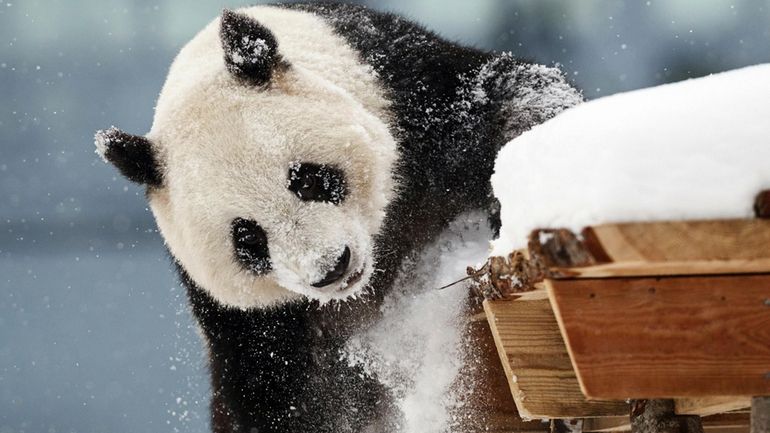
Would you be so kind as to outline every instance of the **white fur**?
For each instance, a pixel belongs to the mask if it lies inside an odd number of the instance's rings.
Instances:
[[[262,6],[239,10],[258,20],[275,34],[279,52],[292,66],[285,72],[277,72],[268,88],[248,87],[226,72],[219,35],[219,19],[215,20],[184,47],[172,65],[157,104],[153,126],[148,136],[159,150],[166,182],[162,188],[149,192],[150,205],[169,248],[195,282],[224,304],[242,308],[268,306],[305,294],[323,301],[353,295],[367,283],[372,273],[372,236],[379,231],[387,204],[395,187],[390,170],[397,155],[396,143],[388,131],[388,105],[371,69],[360,62],[356,53],[319,18],[309,13]],[[339,205],[301,201],[286,188],[289,165],[296,161],[335,165],[344,171],[348,187],[347,198]],[[230,231],[233,218],[252,218],[266,231],[273,271],[261,278],[246,271],[236,262]],[[349,274],[363,269],[364,277],[352,287],[344,287],[344,282],[316,290],[309,284],[323,277],[346,244],[352,252]]]

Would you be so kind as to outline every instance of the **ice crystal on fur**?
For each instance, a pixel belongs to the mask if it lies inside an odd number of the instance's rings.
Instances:
[[[489,103],[489,95],[494,95],[500,103],[499,109],[507,139],[512,139],[531,127],[552,118],[564,110],[582,102],[582,95],[571,86],[558,67],[549,67],[538,64],[524,63],[515,59],[509,52],[497,56],[482,66],[470,91],[478,103]]]
[[[106,157],[106,154],[110,138],[110,137],[115,135],[118,130],[115,126],[111,126],[111,127],[105,130],[98,130],[94,136],[95,152],[105,162],[109,162]]]
[[[242,36],[241,51],[230,53],[233,63],[240,65],[243,65],[247,60],[252,63],[257,59],[263,56],[268,52],[269,48],[266,41],[260,38],[253,38],[249,36]]]
[[[157,187],[161,185],[163,176],[160,165],[157,160],[152,143],[145,137],[129,134],[113,126],[110,129],[97,131],[94,138],[97,153],[103,160],[116,166],[126,178],[137,183]]]
[[[232,234],[236,256],[243,266],[250,271],[258,275],[264,274],[268,272],[272,269],[269,253],[267,236],[263,229],[254,221],[238,218],[232,222]]]
[[[295,161],[290,164],[287,182],[287,188],[296,194],[297,197],[305,201],[315,201],[328,202],[337,205],[343,201],[347,192],[347,185],[344,174],[341,170],[324,164],[306,163]]]
[[[220,36],[224,53],[226,67],[233,75],[251,84],[262,85],[270,80],[273,70],[281,61],[277,51],[277,42],[272,32],[246,14],[225,10],[222,15],[220,27]]]

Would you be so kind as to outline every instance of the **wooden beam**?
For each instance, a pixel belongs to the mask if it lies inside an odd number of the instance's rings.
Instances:
[[[624,416],[619,416],[595,418],[588,418],[584,420],[583,426],[583,430],[585,433],[594,432],[600,433],[609,432],[613,432],[630,431],[631,429],[630,417],[626,415]]]
[[[453,420],[452,431],[482,431],[492,433],[548,433],[549,425],[538,421],[528,421],[522,420],[517,410],[510,392],[503,367],[500,363],[494,341],[486,319],[479,321],[471,317],[466,321],[464,332],[472,352],[467,354],[470,359],[468,363],[469,367],[460,371],[459,378],[455,385],[457,391],[462,393],[464,404],[454,408],[451,414]]]
[[[723,396],[728,395],[770,395],[770,301],[770,274],[731,276],[546,280],[546,287],[585,395],[591,398],[604,399]]]
[[[746,433],[749,433],[750,419],[750,414],[747,412],[729,412],[702,417],[702,421],[704,430],[709,431],[719,430],[720,431],[728,429],[737,430],[742,430]]]
[[[562,230],[536,230],[530,238],[530,251],[535,259],[542,260],[551,278],[582,278],[659,275],[703,275],[770,272],[770,219],[748,219],[740,220],[658,222],[601,225],[584,230],[581,238],[567,234]]]
[[[770,433],[770,397],[755,397],[752,399],[751,412],[751,433]]]
[[[717,433],[749,433],[750,418],[748,413],[744,412],[731,412],[718,414],[702,417],[701,420],[704,431]],[[583,428],[583,432],[593,432],[599,433],[631,431],[631,422],[629,416],[618,416],[614,417],[592,418],[584,419]]]
[[[683,398],[675,399],[675,413],[682,415],[694,415],[707,416],[727,412],[751,408],[751,398],[747,396],[720,396],[718,397]]]
[[[613,415],[623,415],[628,413],[628,405],[621,401],[588,401],[581,392],[564,343],[548,299],[529,301],[485,301],[484,306],[495,343],[516,405],[522,417],[534,419],[541,418],[577,418]]]
[[[583,427],[584,421],[581,419],[550,419],[550,433],[583,433]]]

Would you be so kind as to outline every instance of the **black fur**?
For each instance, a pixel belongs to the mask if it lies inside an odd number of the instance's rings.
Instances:
[[[326,202],[338,205],[343,201],[347,193],[347,185],[343,171],[335,167],[310,163],[295,162],[290,166],[288,176],[288,189],[297,195],[297,197],[304,201],[311,201]]]
[[[160,187],[163,182],[162,173],[151,142],[144,137],[128,134],[116,128],[111,128],[107,130],[97,132],[97,140],[104,143],[103,158],[113,164],[121,173],[125,177],[134,182],[151,187]]]
[[[391,129],[398,142],[400,156],[395,172],[400,187],[396,199],[389,207],[384,229],[377,242],[380,248],[377,266],[382,269],[373,285],[379,296],[384,293],[403,258],[433,239],[460,213],[474,209],[488,210],[492,229],[499,229],[498,205],[492,195],[489,181],[497,152],[507,141],[545,119],[533,113],[513,113],[506,109],[506,103],[516,97],[516,79],[528,83],[538,77],[516,77],[517,67],[524,63],[504,54],[498,55],[450,42],[417,24],[391,13],[382,13],[357,5],[318,2],[307,4],[286,4],[282,7],[312,12],[322,17],[360,53],[362,60],[373,67],[387,91],[396,120]],[[479,73],[486,65],[490,74],[480,78]],[[479,98],[475,93],[479,88],[485,92],[485,98]]]
[[[224,10],[221,18],[220,33],[224,54],[225,64],[229,72],[243,81],[252,85],[263,85],[269,82],[276,67],[285,65],[278,52],[277,42],[272,32],[256,21],[246,15],[228,10]]]
[[[267,235],[263,228],[254,221],[240,218],[237,218],[231,222],[231,234],[235,255],[243,267],[247,270],[257,275],[262,275],[272,271],[272,263],[270,259],[269,247]]]
[[[359,433],[373,420],[382,420],[382,432],[396,432],[398,427],[392,423],[394,410],[383,386],[359,368],[349,366],[338,350],[343,346],[352,326],[346,319],[353,312],[348,308],[318,307],[314,302],[297,302],[274,308],[245,311],[223,307],[190,279],[181,266],[176,266],[187,290],[193,314],[198,321],[208,343],[213,392],[212,403],[212,429],[218,433],[232,432],[331,433]]]
[[[389,205],[383,231],[376,237],[376,269],[367,297],[342,304],[319,306],[316,302],[305,300],[273,308],[242,311],[220,305],[196,285],[179,265],[179,272],[188,291],[194,314],[209,344],[214,395],[212,403],[213,427],[216,432],[396,432],[393,404],[381,383],[340,358],[340,352],[351,333],[371,323],[377,317],[378,309],[403,261],[435,238],[461,212],[476,209],[488,210],[492,224],[499,228],[496,201],[492,198],[489,180],[497,150],[511,138],[546,118],[536,113],[510,112],[508,101],[517,97],[516,79],[537,82],[540,76],[516,77],[520,62],[506,55],[496,55],[452,43],[397,15],[376,12],[359,6],[314,3],[281,6],[314,13],[328,21],[375,70],[392,103],[395,121],[390,127],[398,142],[400,156],[395,171],[399,188],[396,199]]]

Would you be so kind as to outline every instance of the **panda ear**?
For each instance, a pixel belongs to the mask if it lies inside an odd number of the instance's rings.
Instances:
[[[225,9],[222,14],[220,26],[220,36],[224,52],[224,59],[227,70],[236,77],[249,84],[260,86],[269,82],[276,68],[287,66],[278,52],[277,42],[272,32],[255,20],[244,14]]]
[[[120,171],[123,176],[132,181],[141,184],[159,188],[162,184],[162,176],[157,156],[152,144],[147,138],[126,133],[112,126],[110,129],[97,131],[95,137],[96,153],[100,155],[104,161],[111,163]]]

